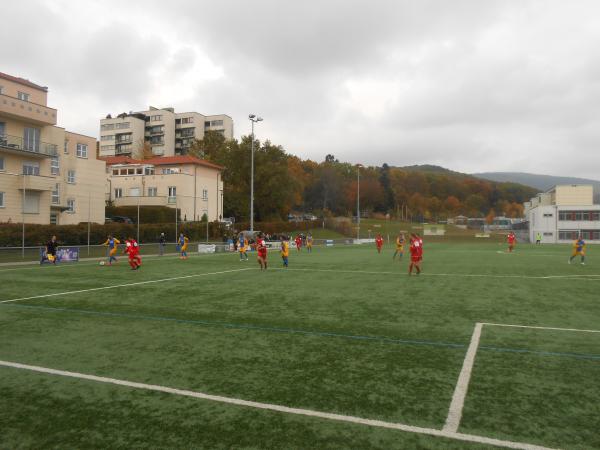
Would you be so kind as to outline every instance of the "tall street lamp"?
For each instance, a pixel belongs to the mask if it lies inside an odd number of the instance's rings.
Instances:
[[[262,118],[254,114],[250,114],[248,119],[252,122],[251,147],[251,183],[250,206],[250,231],[253,232],[254,230],[254,124],[263,120]]]

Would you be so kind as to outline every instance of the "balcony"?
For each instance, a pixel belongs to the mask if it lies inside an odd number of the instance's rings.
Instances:
[[[115,151],[115,155],[128,155],[132,154],[132,149],[130,148],[123,149],[117,148]]]
[[[20,189],[24,189],[27,191],[51,191],[55,189],[56,181],[56,177],[45,176],[35,175],[23,175],[23,181]]]
[[[6,150],[12,153],[23,155],[45,157],[52,157],[57,156],[58,152],[57,145],[43,142],[38,142],[33,144],[24,142],[24,138],[20,137],[8,135],[0,135],[0,150]]]
[[[22,100],[2,94],[0,94],[0,113],[16,119],[43,126],[52,125],[56,125],[57,121],[57,111],[54,109],[46,106],[33,103]]]

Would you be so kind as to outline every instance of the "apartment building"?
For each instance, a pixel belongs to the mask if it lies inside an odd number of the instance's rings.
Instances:
[[[57,126],[57,110],[47,106],[48,88],[18,77],[0,73],[0,222],[19,222],[41,224],[73,224],[90,221],[104,223],[104,206],[105,162],[95,159],[96,138],[70,132]]]
[[[124,113],[114,117],[108,116],[100,121],[100,144],[99,153],[100,157],[121,156],[128,156],[138,159],[143,157],[144,152],[150,152],[156,156],[168,156],[185,155],[195,139],[203,139],[205,132],[211,130],[222,134],[228,139],[233,139],[233,120],[227,115],[216,115],[208,116],[195,112],[176,113],[174,108],[156,108],[151,106],[147,111]]]
[[[526,219],[529,223],[529,233],[530,241],[535,242],[536,235],[540,233],[542,237],[542,243],[568,243],[580,236],[590,243],[600,243],[600,205],[593,202],[594,194],[592,185],[558,185],[548,191],[537,195],[528,202],[524,203]]]
[[[210,221],[221,220],[223,212],[223,194],[222,167],[204,160],[187,155],[166,157],[157,157],[146,160],[138,160],[125,156],[110,157],[105,158],[107,175],[106,198],[116,206],[165,206],[179,209],[181,219],[187,221],[200,220],[206,214]]]

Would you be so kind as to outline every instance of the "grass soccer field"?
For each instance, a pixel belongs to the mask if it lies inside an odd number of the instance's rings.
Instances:
[[[253,258],[241,263],[235,254],[196,255],[185,262],[173,257],[146,258],[140,271],[130,271],[125,260],[110,268],[93,262],[57,266],[0,267],[0,448],[298,448],[407,449],[555,448],[576,449],[600,448],[600,266],[591,247],[587,265],[567,264],[569,246],[519,246],[513,255],[494,243],[426,243],[422,276],[407,277],[407,260],[393,262],[391,245],[378,255],[373,245],[316,248],[312,254],[291,252],[289,269],[282,269],[277,251],[269,252],[270,270],[261,273]]]

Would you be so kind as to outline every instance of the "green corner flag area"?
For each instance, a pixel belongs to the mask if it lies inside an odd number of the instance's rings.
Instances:
[[[13,265],[0,268],[0,448],[240,448],[471,449],[504,448],[533,449],[600,449],[600,269],[591,250],[585,264],[566,264],[572,248],[565,245],[520,245],[510,254],[504,244],[464,242],[429,243],[425,240],[421,275],[408,276],[409,255],[393,259],[394,247],[386,244],[379,254],[374,244],[315,247],[312,253],[290,249],[289,267],[283,268],[279,251],[269,250],[267,271],[260,271],[253,251],[246,262],[231,253],[193,255],[185,261],[172,256],[144,258],[141,270],[131,271],[124,259],[111,266],[99,266],[97,260],[53,266]]]

